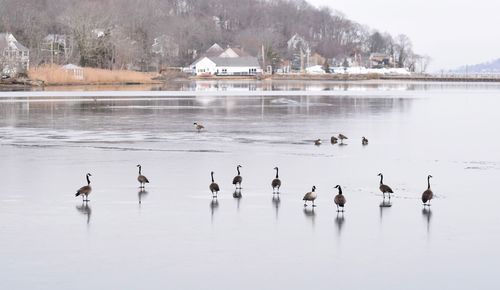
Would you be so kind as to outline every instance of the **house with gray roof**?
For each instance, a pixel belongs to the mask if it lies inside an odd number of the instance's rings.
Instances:
[[[9,76],[13,77],[21,73],[26,73],[29,68],[29,49],[17,41],[17,39],[10,33],[0,33],[0,74]]]

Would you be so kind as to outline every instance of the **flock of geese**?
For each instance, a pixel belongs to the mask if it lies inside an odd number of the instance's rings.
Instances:
[[[92,175],[87,172],[86,177],[87,185],[84,186],[77,190],[75,197],[81,196],[84,203],[89,201],[88,197],[92,190],[90,178]],[[342,192],[342,188],[339,184],[334,187],[338,190],[338,194],[334,198],[334,202],[337,208],[337,212],[344,212],[344,208],[346,203],[346,199]],[[423,192],[421,197],[424,207],[429,206],[434,194],[431,188],[430,181],[431,175],[427,175],[427,189]],[[303,199],[305,207],[309,206],[307,202],[311,202],[312,207],[316,207],[315,202],[317,197],[316,186],[312,186],[312,190],[304,195]],[[275,178],[271,181],[271,186],[273,190],[273,195],[281,193],[279,192],[282,182],[279,176],[279,167],[273,168],[276,172]],[[385,200],[387,193],[389,201],[392,193],[394,193],[390,186],[383,183],[383,174],[379,172],[380,180],[379,190],[383,193],[383,199]],[[213,199],[217,199],[220,188],[214,179],[214,172],[211,170],[211,181],[209,188]],[[232,183],[235,187],[236,190],[241,190],[241,185],[243,181],[243,178],[240,171],[241,165],[236,166],[237,174],[233,179]],[[139,183],[141,189],[144,189],[146,183],[149,183],[148,178],[142,174],[142,167],[139,163],[137,166],[139,170],[137,180]]]
[[[92,190],[90,178],[92,175],[87,172],[86,177],[87,185],[84,186],[77,190],[75,197],[81,196],[84,203],[89,201],[88,197]],[[342,192],[342,188],[339,184],[334,187],[338,190],[338,194],[334,198],[334,202],[337,208],[337,212],[344,212],[344,208],[346,203],[346,199]],[[424,207],[429,206],[434,195],[431,189],[430,181],[431,175],[427,175],[427,189],[423,192],[421,197]],[[317,197],[316,186],[312,186],[312,190],[304,195],[303,199],[304,203],[304,208],[308,206],[307,202],[311,202],[312,207],[316,207],[315,202]],[[379,190],[382,192],[384,201],[387,193],[389,201],[391,197],[391,193],[394,193],[390,186],[383,183],[383,174],[379,172],[380,180]],[[282,182],[279,177],[279,168],[275,167],[276,174],[271,183],[273,191],[273,195],[281,193],[279,192]],[[215,182],[213,170],[211,173],[211,181],[209,188],[213,199],[217,199],[220,189],[219,185]],[[240,171],[241,165],[236,166],[237,174],[233,179],[232,183],[235,187],[236,191],[241,189],[243,178]],[[145,184],[149,182],[148,178],[142,174],[142,166],[138,163],[138,175],[137,180],[140,185],[140,189],[144,191]],[[349,138],[340,133],[338,136],[331,136],[331,143],[336,144],[340,139],[340,144],[344,144],[343,142]],[[196,122],[192,124],[199,133],[206,128],[203,125]],[[362,145],[368,145],[368,139],[362,136]],[[314,142],[315,145],[321,145],[321,139],[316,139]]]

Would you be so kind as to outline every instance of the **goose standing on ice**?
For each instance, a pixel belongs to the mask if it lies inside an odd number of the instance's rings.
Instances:
[[[82,187],[79,189],[78,189],[76,194],[74,195],[77,197],[81,195],[82,195],[82,201],[84,202],[88,202],[88,196],[91,192],[92,190],[92,186],[91,188],[90,183],[91,183],[89,177],[91,176],[93,176],[89,173],[86,174],[87,185]]]
[[[338,142],[338,138],[334,136],[332,136],[331,139],[331,144],[336,144]]]
[[[316,188],[314,185],[312,188],[312,191],[305,194],[303,198],[304,202],[304,207],[308,206],[307,205],[307,201],[311,201],[312,203],[312,207],[316,207],[316,204],[315,206],[314,202],[317,197],[317,193],[315,192]]]
[[[315,145],[318,146],[322,144],[322,143],[321,139],[316,139],[314,142]]]
[[[368,145],[368,139],[364,137],[362,137],[362,145]]]
[[[237,177],[236,175],[233,179],[233,182],[232,182],[235,187],[241,189],[242,177],[240,174],[240,168],[242,168],[241,164],[240,166],[239,164],[237,167]]]
[[[209,188],[212,194],[213,199],[214,198],[217,198],[218,192],[220,191],[219,186],[214,180],[214,173],[212,170],[211,175],[211,179],[212,183],[210,184]]]
[[[203,125],[196,122],[192,124],[194,125],[196,130],[199,132],[202,132],[200,131],[206,128],[203,126]]]
[[[335,196],[334,201],[337,207],[337,212],[344,212],[344,208],[346,201],[346,200],[342,192],[341,186],[339,185],[338,185],[334,187],[338,189],[338,194]],[[339,207],[342,208],[340,211]]]
[[[340,139],[342,145],[343,143],[343,141],[349,138],[342,134],[339,134],[338,137],[338,139]]]
[[[140,184],[140,188],[144,188],[145,187],[145,183],[149,183],[149,181],[146,176],[142,175],[141,171],[142,167],[139,163],[137,166],[139,171],[138,174],[139,174],[137,178],[137,179]]]
[[[394,192],[393,191],[388,185],[383,184],[383,175],[384,174],[380,173],[377,175],[381,177],[380,182],[379,190],[383,193],[383,197],[385,200],[385,193],[388,193],[389,197],[389,199],[391,198],[390,194]]]
[[[279,171],[278,167],[275,167],[276,173],[275,179],[273,179],[272,184],[271,183],[273,190],[273,195],[276,191],[277,194],[279,194],[279,190],[281,185],[281,180],[279,178]]]
[[[428,183],[428,187],[427,190],[424,191],[422,195],[422,201],[425,207],[426,206],[430,206],[430,202],[433,197],[433,192],[431,189],[430,182],[430,178],[432,178],[431,174],[430,176],[429,174],[427,178]]]

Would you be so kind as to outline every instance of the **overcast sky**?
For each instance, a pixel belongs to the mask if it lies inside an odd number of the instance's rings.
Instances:
[[[431,69],[436,70],[452,68],[467,64],[474,64],[500,58],[500,0],[363,0],[307,0],[315,6],[328,6],[342,12],[350,19],[377,29],[395,34],[403,33],[408,35],[412,40],[416,53],[427,54],[433,58]]]

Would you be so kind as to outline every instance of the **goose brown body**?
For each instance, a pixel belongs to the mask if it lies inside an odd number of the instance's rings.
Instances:
[[[322,144],[322,143],[321,139],[316,139],[314,142],[314,144],[318,146]]]
[[[313,205],[314,208],[314,202],[317,197],[317,193],[315,192],[316,188],[314,185],[312,188],[312,191],[305,194],[303,198],[304,202],[304,206],[307,206],[307,201],[311,201]]]
[[[364,137],[362,137],[362,145],[368,145],[368,139]]]
[[[338,135],[338,139],[342,140],[341,141],[342,143],[344,139],[345,140],[349,138],[345,136],[346,135],[340,134]]]
[[[90,178],[88,178],[92,175],[89,173],[86,174],[87,185],[82,187],[76,191],[75,197],[77,197],[81,195],[84,201],[86,201],[87,198],[88,200],[88,196],[91,192],[92,191],[92,187],[90,185]]]
[[[332,144],[336,144],[338,142],[338,138],[334,136],[331,137],[331,142]]]
[[[430,205],[430,201],[432,200],[433,196],[433,191],[431,190],[430,183],[430,178],[432,178],[431,174],[430,176],[429,174],[427,179],[428,181],[428,187],[422,194],[422,198],[421,198],[424,205]]]
[[[219,185],[216,183],[215,183],[213,175],[214,175],[214,172],[212,170],[211,175],[211,181],[212,181],[210,185],[209,184],[209,188],[211,192],[213,197],[217,197],[217,195],[220,190]]]
[[[389,186],[384,184],[383,181],[383,175],[384,174],[380,173],[377,175],[381,177],[380,181],[380,185],[379,187],[380,191],[384,194],[383,195],[385,199],[385,194],[388,193],[389,195],[389,200],[390,198],[390,194],[394,192],[393,191]]]
[[[273,189],[273,194],[274,192],[274,191],[276,188],[279,194],[279,189],[281,186],[281,180],[279,179],[279,175],[278,171],[279,171],[278,167],[273,168],[276,170],[276,174],[275,179],[273,179],[271,184]]]
[[[140,164],[136,166],[139,168],[139,174],[137,178],[138,182],[139,182],[141,187],[145,187],[144,186],[145,183],[149,183],[149,181],[147,177],[143,175],[142,175],[141,171],[142,167]]]
[[[199,132],[204,129],[206,128],[201,124],[195,122],[195,123],[192,124],[194,125],[196,130]]]
[[[242,176],[240,174],[240,168],[243,166],[239,165],[237,167],[237,176],[234,177],[232,183],[233,185],[241,187],[242,180]]]
[[[338,194],[335,196],[334,201],[337,207],[337,211],[339,211],[339,207],[342,208],[342,212],[346,203],[346,199],[342,192],[341,186],[339,185],[338,185],[334,188],[338,188]]]

